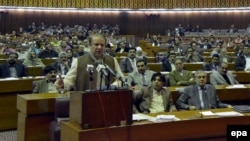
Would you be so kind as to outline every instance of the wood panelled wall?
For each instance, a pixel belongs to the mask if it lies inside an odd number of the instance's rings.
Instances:
[[[1,19],[1,24],[0,31],[3,33],[9,32],[17,29],[21,26],[26,27],[33,22],[39,24],[44,21],[48,25],[62,23],[65,25],[74,25],[76,24],[85,25],[89,23],[93,24],[96,23],[100,25],[103,24],[119,24],[121,28],[121,32],[124,34],[139,34],[143,35],[148,32],[156,34],[157,33],[164,34],[165,29],[172,29],[179,24],[181,24],[185,27],[188,23],[194,26],[198,24],[203,28],[212,28],[217,29],[228,28],[232,24],[239,28],[246,28],[250,22],[249,16],[250,12],[242,12],[236,13],[232,12],[218,13],[203,13],[163,13],[158,15],[150,16],[143,13],[126,13],[128,12],[115,13],[111,12],[107,13],[93,13],[87,12],[83,13],[73,12],[41,12],[19,11],[10,11],[10,12],[2,14]]]
[[[187,8],[200,8],[221,7],[249,7],[250,5],[250,1],[248,0],[0,0],[0,5],[5,6],[10,6],[41,7],[65,7],[72,8],[70,7],[79,8],[134,8]]]
[[[174,29],[178,24],[182,24],[185,28],[187,24],[191,24],[193,27],[198,24],[203,28],[224,29],[229,28],[231,24],[235,24],[236,27],[240,29],[246,29],[250,21],[250,17],[249,19],[250,12],[205,12],[183,13],[162,13],[158,15],[152,15],[150,16],[144,13],[116,12],[102,12],[104,13],[96,12],[56,12],[34,11],[9,11],[1,13],[0,24],[0,32],[5,33],[9,33],[13,30],[17,30],[20,26],[25,28],[33,22],[35,22],[38,26],[41,22],[45,22],[48,25],[63,23],[63,25],[85,25],[88,23],[92,24],[97,23],[98,25],[107,24],[119,24],[121,29],[121,34],[127,34],[144,35],[148,32],[152,34],[165,34],[165,29]]]

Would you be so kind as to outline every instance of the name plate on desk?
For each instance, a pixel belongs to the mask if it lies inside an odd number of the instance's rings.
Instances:
[[[104,91],[82,92],[72,92],[70,95],[70,121],[79,123],[83,129],[94,128],[98,128],[114,126],[119,126],[130,125],[132,122],[132,107],[133,103],[132,92],[131,90],[116,90],[112,91]]]

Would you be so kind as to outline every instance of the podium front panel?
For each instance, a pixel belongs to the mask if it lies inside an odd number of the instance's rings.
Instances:
[[[115,126],[126,125],[130,125],[132,122],[132,108],[133,104],[132,91],[130,90],[116,90],[112,91],[104,91],[82,92],[72,92],[70,97],[70,121],[76,122],[80,124],[82,127],[86,129],[91,128],[97,128]]]

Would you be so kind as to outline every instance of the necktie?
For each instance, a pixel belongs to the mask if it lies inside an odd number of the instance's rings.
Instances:
[[[144,74],[142,74],[142,78],[143,86],[147,86],[147,84],[146,79]]]
[[[201,89],[201,93],[199,93],[200,101],[201,109],[204,109],[204,103],[203,99],[204,101],[205,92],[205,88],[204,87],[200,87]]]

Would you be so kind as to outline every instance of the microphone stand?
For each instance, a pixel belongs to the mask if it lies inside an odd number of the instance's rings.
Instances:
[[[90,91],[94,89],[92,89],[93,77],[93,73],[90,69],[89,71],[89,89]]]
[[[103,78],[103,74],[104,75],[102,71],[100,71],[100,81],[99,90],[101,91],[102,82]]]
[[[106,83],[106,88],[107,86],[106,90],[110,90],[110,72],[108,70],[107,82]]]

